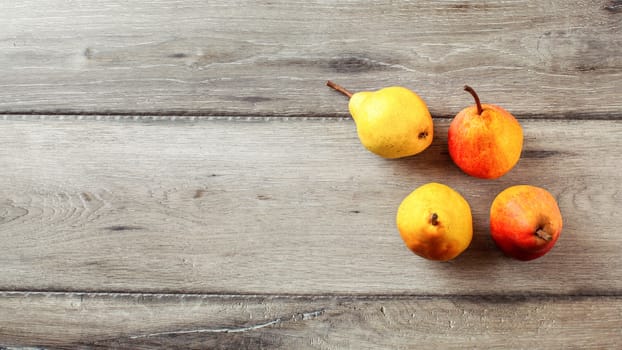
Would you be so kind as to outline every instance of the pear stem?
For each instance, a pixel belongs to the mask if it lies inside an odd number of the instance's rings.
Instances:
[[[465,85],[464,88],[464,90],[468,92],[472,95],[476,102],[478,115],[481,115],[483,111],[483,109],[481,105],[480,100],[477,94],[473,88],[467,85]]]
[[[349,91],[343,87],[329,80],[326,83],[326,85],[335,90],[343,94],[349,98],[351,98],[353,94],[353,93]]]
[[[541,228],[537,229],[539,230],[536,230],[535,234],[538,238],[542,239],[547,242],[551,241],[552,239],[552,235],[545,231]]]
[[[430,218],[430,223],[435,226],[437,226],[439,223],[438,219],[438,215],[437,213],[433,213]]]

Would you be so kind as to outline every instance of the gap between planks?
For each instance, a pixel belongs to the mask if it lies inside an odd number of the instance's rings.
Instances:
[[[196,121],[265,121],[312,120],[340,121],[352,119],[349,115],[313,115],[277,116],[273,114],[268,115],[256,114],[244,114],[236,115],[230,114],[226,115],[222,114],[195,114],[179,112],[148,113],[144,114],[140,113],[74,113],[48,113],[44,114],[32,113],[4,113],[0,112],[0,119],[7,121],[41,121],[45,120],[62,121],[125,121],[129,122],[136,121],[140,122],[147,121],[163,121],[168,122],[181,121],[179,122],[187,121],[191,122]]]
[[[150,112],[118,111],[100,112],[44,111],[20,112],[6,112],[0,111],[0,119],[13,121],[18,120],[38,120],[91,121],[192,121],[203,120],[207,121],[220,120],[253,121],[268,121],[277,120],[286,121],[291,119],[298,120],[324,120],[339,121],[352,119],[347,112],[336,114],[324,114],[318,113],[306,114],[282,114],[257,112],[259,113],[202,113],[191,111],[170,110],[172,111]],[[572,120],[606,121],[615,120],[622,120],[622,110],[619,114],[607,113],[567,113],[537,114],[533,113],[513,114],[517,119],[523,121]],[[433,114],[433,119],[453,119],[455,115],[441,115]]]

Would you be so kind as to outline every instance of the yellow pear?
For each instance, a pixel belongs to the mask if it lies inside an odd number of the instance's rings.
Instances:
[[[376,91],[365,91],[353,93],[329,80],[327,85],[349,97],[349,110],[356,124],[358,136],[362,144],[370,151],[384,158],[399,158],[414,155],[423,151],[431,144],[433,137],[433,123],[432,118],[424,101],[415,93],[407,88],[396,86],[384,88]]]
[[[446,261],[455,258],[460,254],[470,245],[473,233],[472,216],[469,204],[458,192],[446,185],[432,182],[419,187],[409,194],[401,203],[398,209],[396,217],[397,228],[405,244],[413,253],[430,260]]]

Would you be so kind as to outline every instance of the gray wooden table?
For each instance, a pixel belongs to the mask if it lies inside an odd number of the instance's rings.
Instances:
[[[0,348],[171,348],[292,349],[619,348],[622,344],[622,175],[622,2],[617,0],[394,1],[60,1],[0,1]],[[402,84],[424,97],[435,120],[435,141],[423,154],[400,160],[384,160],[362,149],[345,98],[323,85],[328,78],[356,91]],[[484,102],[499,104],[513,113],[524,126],[525,144],[521,161],[508,175],[493,181],[474,179],[460,172],[448,157],[446,134],[451,117],[473,100],[461,89],[465,83],[475,87]],[[393,222],[399,201],[417,186],[432,181],[448,184],[463,194],[473,209],[475,232],[470,249],[449,263],[428,262],[407,251]],[[556,196],[566,221],[558,246],[541,259],[525,263],[505,258],[490,239],[487,221],[490,202],[504,188],[521,182],[544,187]]]

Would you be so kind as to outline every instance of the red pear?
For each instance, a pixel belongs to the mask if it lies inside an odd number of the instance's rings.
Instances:
[[[501,107],[490,104],[481,104],[478,96],[471,87],[465,85],[465,90],[472,94],[475,100],[476,104],[468,107],[459,112],[451,122],[448,133],[448,148],[451,158],[458,167],[466,173],[475,177],[487,179],[492,179],[500,177],[512,169],[520,158],[523,142],[523,134],[521,126],[511,114]]]
[[[508,256],[525,261],[539,258],[551,250],[557,241],[562,231],[562,216],[555,198],[545,189],[529,185],[518,185],[507,188],[496,196],[490,208],[490,229],[492,238],[498,247]]]

